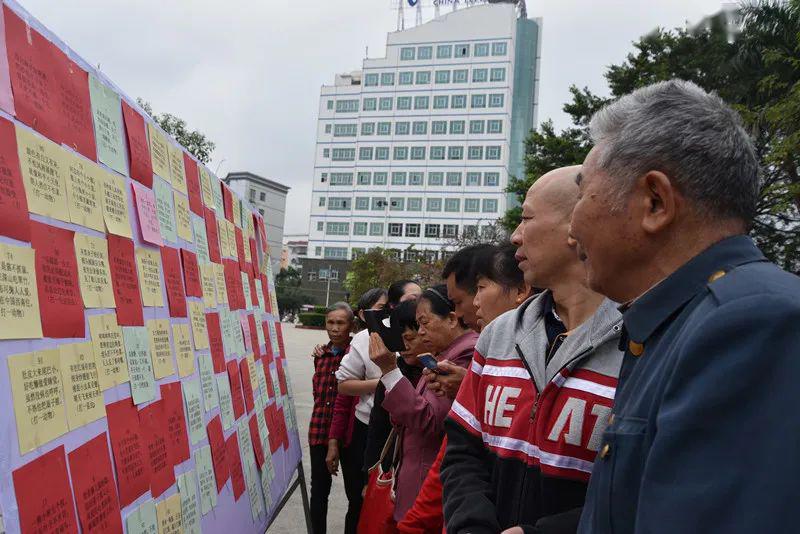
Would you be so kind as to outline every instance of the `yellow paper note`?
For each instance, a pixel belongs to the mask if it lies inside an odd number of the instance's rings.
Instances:
[[[213,209],[214,205],[214,200],[211,185],[210,173],[202,164],[198,165],[200,182],[202,194],[203,202],[206,207]]]
[[[215,273],[215,279],[216,293],[217,299],[219,304],[228,304],[227,288],[225,282],[224,268],[221,264],[211,263],[214,267]]]
[[[13,399],[20,453],[25,454],[66,433],[68,428],[63,399],[62,383],[59,368],[59,349],[52,349],[33,353],[20,354],[7,357]]]
[[[170,327],[169,320],[165,319],[147,320],[146,324],[149,335],[149,344],[153,367],[154,376],[157,380],[175,373],[175,367],[173,361],[170,340]]]
[[[181,506],[180,493],[176,493],[155,505],[158,523],[158,534],[182,534],[182,528]]]
[[[252,257],[250,248],[249,239],[248,238],[244,238],[244,245],[245,261],[249,263],[252,263]]]
[[[106,416],[103,396],[99,385],[96,362],[91,341],[83,343],[64,344],[59,346],[59,359],[61,376],[63,383],[65,404],[69,429],[74,430]]]
[[[234,225],[241,228],[241,202],[239,198],[234,195],[233,202],[233,215]]]
[[[77,260],[80,287],[85,307],[90,308],[112,308],[116,307],[111,280],[107,244],[105,238],[93,237],[75,232],[74,241]]]
[[[193,374],[195,370],[195,362],[190,339],[189,330],[189,325],[185,323],[176,323],[172,325],[173,339],[174,344],[179,376],[182,378]]]
[[[125,352],[124,342],[121,327],[117,324],[116,314],[109,313],[100,315],[90,315],[88,319],[90,332],[97,369],[100,388],[104,391],[112,387],[130,381]]]
[[[16,126],[16,133],[20,165],[26,193],[28,208],[30,212],[64,221],[69,222],[69,211],[67,206],[66,179],[67,170],[63,165],[63,149],[51,141],[36,135],[24,127]]]
[[[227,228],[224,219],[217,217],[216,218],[218,230],[218,235],[220,246],[220,250],[221,256],[225,257],[229,256],[227,238]]]
[[[203,295],[203,303],[206,308],[215,308],[217,305],[215,283],[215,270],[212,263],[206,263],[199,266],[201,276],[201,280]]]
[[[187,187],[182,149],[174,144],[168,142],[169,163],[170,171],[170,178],[174,189],[184,194],[187,194]]]
[[[170,179],[168,142],[160,130],[148,121],[148,131],[150,143],[151,158],[153,170],[156,174],[169,181]]]
[[[159,251],[144,247],[136,248],[135,253],[143,303],[144,306],[153,306],[160,307],[164,305],[161,284],[161,264]]]
[[[0,243],[0,339],[19,339],[42,338],[42,331],[35,271],[35,251],[31,248],[8,245]]]
[[[173,192],[174,204],[177,226],[177,234],[179,238],[189,242],[193,242],[193,238],[190,215],[188,198],[175,191]]]
[[[60,154],[61,160],[59,165],[66,169],[66,187],[69,213],[71,222],[102,232],[105,228],[103,219],[102,200],[102,183],[96,179],[98,174],[93,168],[97,165],[84,158],[61,149]]]
[[[107,171],[96,165],[92,170],[96,173],[97,181],[102,184],[102,211],[106,229],[108,233],[128,238],[132,238],[132,232],[128,209],[128,193],[125,186],[125,182],[123,178],[113,173]]]
[[[202,302],[192,301],[188,301],[189,314],[191,323],[195,349],[198,350],[209,348],[209,341],[207,331],[206,321],[204,308]]]
[[[229,256],[233,257],[238,259],[238,253],[236,243],[235,225],[231,222],[226,219],[225,222],[227,233],[229,252]],[[234,201],[234,205],[237,203]]]
[[[248,236],[253,237],[255,236],[255,228],[252,213],[247,216],[246,221],[247,219]]]

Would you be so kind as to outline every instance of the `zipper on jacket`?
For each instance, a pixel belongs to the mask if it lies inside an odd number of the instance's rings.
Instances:
[[[530,421],[533,422],[537,411],[540,394],[537,389],[533,374],[531,369],[525,357],[520,348],[519,344],[515,344],[515,348],[517,353],[530,377],[536,392],[534,403],[530,415]]]

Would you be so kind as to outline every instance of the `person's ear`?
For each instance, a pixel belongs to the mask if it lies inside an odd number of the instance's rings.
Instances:
[[[673,222],[682,199],[682,197],[675,184],[665,173],[658,171],[649,171],[638,179],[633,191],[634,199],[632,207],[635,211],[632,215],[640,221],[641,228],[645,233],[654,234],[661,232]]]
[[[447,319],[448,319],[449,325],[450,328],[454,328],[459,325],[459,320],[455,312],[449,312]]]
[[[531,291],[531,286],[526,283],[521,284],[523,285],[518,286],[516,290],[515,303],[518,305],[522,304],[529,296]]]

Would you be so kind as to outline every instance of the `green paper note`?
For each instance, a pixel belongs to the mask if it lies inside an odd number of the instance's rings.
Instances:
[[[156,399],[155,379],[149,349],[149,335],[146,327],[122,327],[123,339],[130,378],[130,387],[134,404],[138,405]]]
[[[198,356],[198,364],[200,372],[203,399],[205,411],[209,412],[213,409],[219,406],[219,401],[216,381],[214,378],[213,363],[209,354],[202,354]]]
[[[201,514],[205,515],[215,507],[217,503],[217,498],[216,483],[212,465],[211,450],[209,444],[197,449],[194,455],[200,489]]]
[[[263,363],[260,359],[259,361],[255,362],[256,368],[256,372],[259,389],[259,395],[257,395],[257,399],[265,402],[269,398],[268,385],[267,387],[266,377],[263,370]]]
[[[177,243],[177,230],[175,218],[175,211],[173,201],[173,194],[171,185],[167,182],[161,179],[154,179],[153,184],[153,189],[156,201],[157,213],[159,221],[161,233],[163,239],[172,243]]]
[[[201,441],[206,435],[206,431],[203,422],[201,403],[201,395],[199,383],[196,379],[187,379],[182,381],[182,387],[186,410],[190,439],[193,446]]]
[[[256,308],[254,315],[259,346],[264,346],[265,342],[262,325],[262,321],[261,312]],[[260,295],[260,281],[257,281],[257,290]]]
[[[127,175],[126,152],[123,136],[123,126],[120,96],[90,73],[89,78],[90,99],[96,136],[97,152],[99,161],[123,175]]]
[[[252,517],[254,522],[263,511],[263,502],[260,489],[260,482],[248,424],[245,417],[238,424],[238,435],[239,439],[240,455],[242,459],[245,482],[248,494]]]
[[[210,178],[211,186],[214,203],[214,208],[219,216],[222,218],[225,218],[224,211],[224,206],[222,193],[221,189],[220,180],[215,176],[211,173]]]
[[[204,219],[192,214],[191,217],[195,239],[197,256],[198,260],[201,264],[205,264],[210,263],[210,260],[205,222]]]
[[[219,401],[221,417],[224,429],[228,430],[233,426],[235,419],[233,409],[231,392],[229,380],[227,373],[222,373],[222,374],[215,376],[219,397]]]
[[[194,471],[191,470],[178,476],[177,479],[178,490],[180,494],[181,502],[181,516],[183,532],[187,534],[201,534],[197,504],[197,487],[196,485]]]
[[[158,528],[155,503],[150,499],[140,505],[136,510],[129,514],[126,518],[127,534],[158,534]]]

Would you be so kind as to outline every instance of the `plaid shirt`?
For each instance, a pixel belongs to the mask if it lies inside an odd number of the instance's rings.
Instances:
[[[327,445],[330,426],[333,416],[338,386],[335,374],[343,357],[349,348],[349,344],[337,354],[333,354],[330,342],[325,348],[325,352],[320,356],[314,358],[315,371],[312,381],[312,387],[314,399],[314,404],[309,425],[309,445]]]

